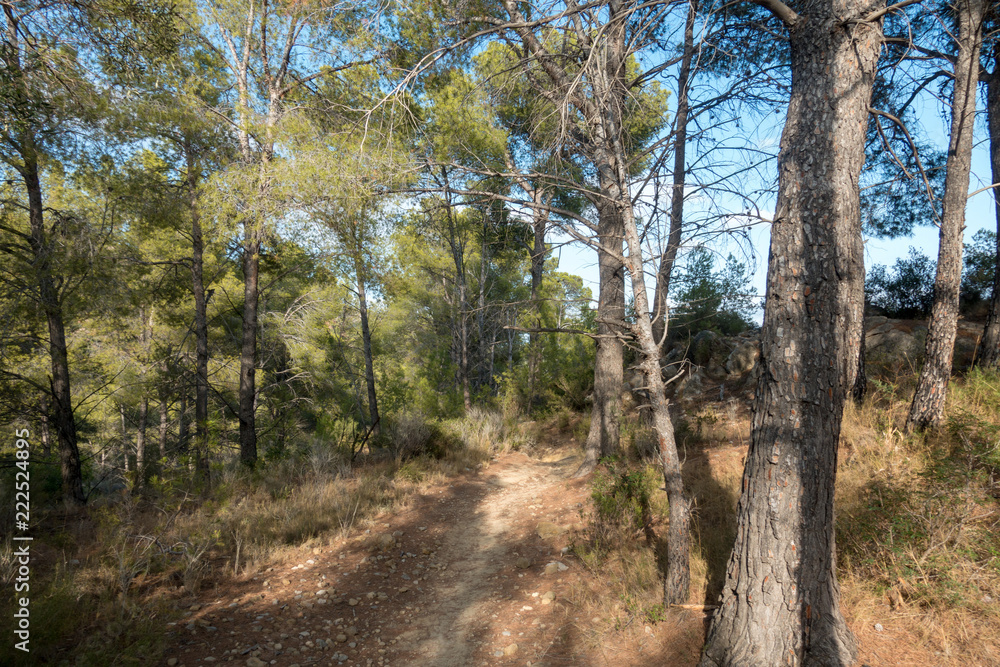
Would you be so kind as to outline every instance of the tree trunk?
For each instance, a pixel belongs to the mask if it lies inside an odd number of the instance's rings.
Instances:
[[[659,340],[655,338],[648,304],[643,267],[642,246],[630,204],[622,204],[625,235],[629,253],[627,263],[633,290],[636,321],[632,328],[642,355],[641,368],[652,409],[652,422],[657,435],[661,466],[668,498],[667,565],[664,581],[664,606],[687,603],[690,591],[690,501],[685,493],[681,467],[660,364],[661,354]]]
[[[983,19],[986,3],[982,0],[957,0],[955,15],[958,26],[958,38],[951,129],[939,240],[939,250],[932,309],[925,345],[925,362],[921,371],[905,427],[907,431],[915,429],[919,430],[938,425],[943,418],[947,388],[950,379],[959,312],[959,298],[962,269],[963,235],[970,174]]]
[[[866,356],[866,338],[862,319],[862,329],[857,359],[855,378],[851,386],[851,395],[854,402],[858,404],[862,403],[866,395],[867,391]]]
[[[40,421],[41,439],[43,450],[43,458],[47,460],[50,456],[51,452],[51,436],[49,423],[50,421],[48,395],[43,393],[40,398]]]
[[[677,110],[675,119],[674,158],[671,199],[670,221],[667,245],[661,258],[657,277],[652,316],[654,338],[658,344],[663,345],[667,328],[669,288],[673,270],[681,240],[683,217],[684,192],[686,180],[686,149],[688,114],[689,110],[688,93],[691,66],[694,54],[694,26],[697,10],[697,0],[690,0],[685,26],[683,52],[681,64],[678,76],[677,100]]]
[[[369,411],[372,427],[372,434],[377,436],[380,432],[380,418],[377,400],[372,351],[367,304],[364,274],[361,257],[355,256],[355,268],[357,280],[360,309],[360,313],[365,363],[365,373],[368,397]]]
[[[464,407],[467,413],[472,408],[469,371],[468,291],[464,263],[464,243],[459,237],[459,231],[455,220],[450,191],[446,191],[446,211],[448,230],[448,241],[456,271],[457,304],[458,318],[458,337],[459,385],[462,391]],[[442,166],[442,175],[446,190],[450,187],[447,169]]]
[[[146,425],[148,414],[149,399],[144,397],[140,403],[137,426],[136,449],[136,475],[134,488],[139,489],[144,485],[146,472],[146,453],[145,449],[146,439]]]
[[[592,417],[585,449],[585,458],[575,476],[582,476],[592,471],[600,458],[612,455],[618,451],[620,435],[621,397],[624,380],[624,363],[623,342],[618,336],[622,333],[625,311],[623,262],[620,255],[624,234],[624,226],[621,214],[611,204],[602,204],[599,208],[598,235],[600,246],[598,250],[599,280],[599,298],[597,311],[598,335],[596,345]]]
[[[996,369],[1000,368],[1000,189],[994,187],[993,192],[997,230],[994,281],[988,314],[974,364],[979,367]],[[992,179],[992,183],[1000,183],[1000,46],[994,46],[994,62],[993,71],[987,81],[987,111]]]
[[[127,435],[127,430],[125,408],[124,404],[119,404],[121,432],[121,445],[123,460],[122,468],[124,473],[127,474],[130,469],[130,452],[129,441]]]
[[[59,446],[63,496],[68,502],[82,506],[86,501],[82,486],[82,472],[71,389],[67,346],[61,300],[53,278],[50,258],[51,248],[47,239],[43,218],[43,204],[36,152],[30,132],[22,134],[24,164],[22,173],[28,195],[29,207],[30,239],[40,304],[45,315],[48,328],[51,377],[50,385],[53,402],[53,414]]]
[[[240,357],[239,412],[240,434],[240,460],[244,465],[255,466],[257,459],[257,442],[255,424],[256,387],[255,378],[257,355],[258,299],[259,264],[261,245],[255,222],[248,220],[244,223],[245,231],[243,254],[244,276],[244,297],[241,353]]]
[[[179,398],[178,415],[178,436],[177,451],[185,455],[188,451],[189,439],[189,427],[187,415],[187,394],[186,387],[183,387]]]
[[[708,634],[701,667],[800,665],[853,665],[857,644],[841,613],[837,578],[833,506],[838,444],[843,408],[854,372],[863,305],[857,298],[855,284],[864,279],[858,181],[863,161],[868,109],[882,37],[880,24],[863,20],[879,4],[870,0],[847,0],[836,3],[814,1],[795,3],[796,13],[789,19],[792,87],[779,156],[779,189],[771,239],[764,320],[761,335],[761,372],[753,408],[753,427],[738,509],[737,535],[720,602]]]
[[[545,235],[548,223],[548,213],[535,209],[533,213],[533,246],[531,252],[531,286],[530,297],[531,309],[535,315],[535,328],[542,328],[542,305],[540,292],[543,278],[546,251],[545,244]],[[540,334],[532,331],[529,335],[528,354],[529,366],[527,414],[532,414],[537,398],[537,377],[541,359],[541,341]],[[540,192],[536,190],[533,197],[537,203],[541,198]]]
[[[188,143],[185,147],[187,174],[187,183],[192,231],[192,290],[195,303],[195,329],[196,353],[195,382],[195,429],[196,445],[195,449],[196,465],[200,474],[204,473],[200,466],[208,445],[208,353],[207,299],[204,284],[204,246],[200,212],[198,201],[198,186],[199,170],[192,146]],[[182,424],[186,424],[183,414],[186,404],[182,400]],[[186,443],[186,428],[181,440]]]
[[[159,402],[159,416],[158,439],[159,460],[163,460],[166,456],[169,421],[168,403],[166,393],[164,390],[161,394]]]

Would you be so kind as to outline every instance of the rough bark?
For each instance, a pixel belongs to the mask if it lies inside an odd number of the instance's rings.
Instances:
[[[994,187],[993,192],[997,230],[997,241],[994,280],[991,299],[983,334],[978,348],[974,365],[984,368],[1000,369],[1000,189]],[[993,71],[987,81],[986,96],[992,183],[1000,183],[1000,46],[994,46]]]
[[[905,426],[906,430],[921,430],[938,425],[944,416],[945,399],[952,368],[952,359],[957,332],[962,265],[963,235],[970,174],[983,19],[986,4],[984,0],[958,0],[955,5],[958,38],[950,138],[939,237],[939,248],[933,302],[925,346],[925,359]]]
[[[624,348],[620,336],[623,330],[625,310],[623,261],[621,255],[624,233],[623,217],[611,204],[599,205],[598,237],[600,244],[598,251],[599,279],[599,297],[596,315],[598,323],[598,338],[596,344],[592,416],[588,436],[585,445],[585,458],[576,474],[582,476],[593,470],[600,458],[613,455],[619,448],[622,402],[621,397],[624,380]]]
[[[357,281],[365,363],[365,375],[367,387],[369,411],[369,415],[371,422],[372,434],[376,436],[380,434],[380,418],[377,399],[373,362],[372,348],[368,314],[364,268],[360,256],[355,256],[355,269]]]
[[[833,506],[838,444],[843,408],[854,372],[863,305],[856,297],[854,285],[863,278],[858,179],[864,159],[864,142],[872,84],[881,44],[881,25],[863,19],[880,5],[872,0],[843,0],[833,3],[815,1],[795,3],[790,22],[792,89],[779,155],[779,189],[771,239],[764,320],[761,335],[761,373],[754,403],[752,432],[738,509],[737,535],[718,609],[710,627],[701,666],[851,665],[856,657],[856,642],[839,609]]]
[[[685,26],[682,59],[678,75],[677,102],[674,136],[674,158],[671,197],[670,220],[667,244],[660,261],[657,277],[653,308],[653,335],[658,344],[663,344],[667,327],[669,287],[676,258],[681,242],[683,219],[684,191],[686,180],[686,148],[689,105],[688,98],[688,90],[691,73],[691,66],[694,55],[694,26],[697,10],[697,0],[690,0]]]

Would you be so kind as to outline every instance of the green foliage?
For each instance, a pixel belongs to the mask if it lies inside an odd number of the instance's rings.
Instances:
[[[628,464],[615,459],[608,459],[596,472],[593,480],[591,497],[594,503],[596,521],[603,524],[624,529],[629,532],[642,529],[649,518],[651,493],[656,487],[658,477],[651,467],[632,468]]]
[[[935,262],[911,246],[908,258],[897,259],[891,270],[882,265],[874,265],[866,278],[865,289],[866,303],[881,310],[885,315],[895,318],[915,318],[928,316],[933,303],[935,272]]]
[[[671,289],[678,304],[671,314],[668,327],[674,339],[692,335],[703,330],[711,330],[726,335],[736,334],[753,327],[753,316],[756,310],[753,297],[748,292],[750,277],[747,267],[731,254],[727,256],[725,265],[721,271],[715,271],[715,255],[707,248],[698,248],[688,256],[685,268],[671,283]]]
[[[970,305],[989,300],[992,296],[998,251],[996,231],[981,229],[974,234],[971,244],[965,244],[963,259],[963,271],[961,289],[961,296],[966,305]]]

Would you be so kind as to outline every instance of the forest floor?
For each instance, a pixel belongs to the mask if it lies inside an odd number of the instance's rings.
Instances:
[[[221,580],[210,590],[175,600],[183,619],[169,622],[164,662],[187,667],[228,662],[251,667],[325,665],[379,666],[566,665],[620,667],[643,664],[696,666],[704,638],[708,613],[697,608],[673,609],[647,620],[643,613],[627,613],[628,601],[613,580],[622,571],[585,565],[571,546],[584,541],[591,504],[592,478],[572,478],[580,462],[579,446],[567,441],[550,448],[500,454],[484,467],[426,486],[398,511],[380,516],[348,537],[334,537],[321,547],[302,547],[283,552],[283,558],[255,576]],[[861,644],[860,666],[988,664],[963,661],[961,653],[942,653],[937,643],[920,640],[888,605],[853,595],[850,582],[845,584],[845,613]],[[696,465],[738,469],[743,447],[715,448],[694,458]]]
[[[571,477],[580,463],[579,448],[557,447],[532,457],[514,451],[500,456],[488,466],[428,487],[412,499],[405,510],[381,517],[366,531],[323,547],[303,548],[254,577],[231,580],[209,592],[178,601],[186,618],[170,625],[171,637],[164,655],[169,664],[191,666],[230,661],[250,665],[427,665],[440,666],[493,665],[680,665],[696,663],[703,638],[703,612],[680,610],[661,623],[623,626],[622,620],[598,615],[585,593],[600,585],[598,577],[573,556],[569,546],[583,529],[582,518],[590,498],[590,481]]]

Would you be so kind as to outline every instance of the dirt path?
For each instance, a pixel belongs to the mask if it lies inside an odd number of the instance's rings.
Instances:
[[[252,579],[237,581],[185,603],[185,620],[172,626],[166,664],[188,666],[230,662],[251,667],[307,665],[428,665],[444,667],[475,665],[615,665],[636,663],[619,651],[601,644],[596,626],[607,625],[600,618],[581,618],[579,592],[588,572],[566,549],[581,521],[580,510],[590,495],[588,482],[570,479],[580,460],[565,450],[536,460],[519,453],[506,455],[487,468],[426,489],[402,511],[384,517],[363,534],[319,548],[299,551],[289,560]]]

